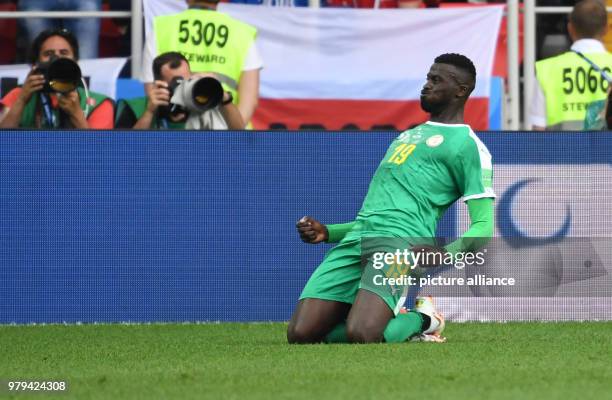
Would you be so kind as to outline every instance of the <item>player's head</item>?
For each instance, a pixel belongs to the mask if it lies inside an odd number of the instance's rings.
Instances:
[[[78,60],[79,54],[79,49],[78,40],[69,30],[63,29],[51,29],[40,32],[32,43],[30,51],[30,61],[32,65],[39,63],[48,61],[53,57],[63,57]]]
[[[191,77],[191,72],[189,64],[186,58],[181,53],[175,52],[166,52],[156,57],[153,61],[153,71],[154,79],[168,82],[177,77],[188,79]]]
[[[582,0],[575,5],[569,17],[568,27],[568,31],[573,41],[585,38],[593,38],[600,39],[605,35],[607,28],[607,12],[603,1],[599,0]]]
[[[463,55],[452,53],[447,53],[436,57],[427,76],[427,80],[422,90],[420,99],[422,109],[429,113],[436,113],[454,104],[462,106],[464,105],[475,86],[476,74],[476,70],[474,65],[470,59]]]

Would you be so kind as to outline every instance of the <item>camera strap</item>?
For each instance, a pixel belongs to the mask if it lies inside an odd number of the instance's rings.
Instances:
[[[40,93],[40,98],[47,125],[54,128],[57,127],[57,119],[55,114],[51,106],[49,97],[45,94]]]
[[[584,55],[583,53],[576,50],[570,50],[575,53],[588,63],[595,71],[599,72],[602,77],[610,84],[612,83],[612,78],[609,73],[602,69],[596,64],[591,60]]]

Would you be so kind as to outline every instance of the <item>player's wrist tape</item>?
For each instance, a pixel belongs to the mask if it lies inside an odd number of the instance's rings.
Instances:
[[[329,243],[334,243],[338,242],[344,238],[347,233],[351,231],[355,223],[356,222],[348,222],[350,223],[336,224],[330,224],[326,225],[328,232],[328,237],[326,241]]]

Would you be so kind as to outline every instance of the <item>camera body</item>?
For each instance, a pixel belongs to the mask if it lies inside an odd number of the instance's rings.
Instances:
[[[60,93],[66,93],[75,90],[81,81],[82,75],[80,68],[74,60],[67,58],[53,56],[46,62],[37,64],[32,73],[43,75],[45,80],[45,83],[42,92],[49,93],[55,92]]]
[[[160,115],[164,116],[171,115],[175,116],[179,114],[194,113],[202,113],[216,107],[222,102],[224,91],[220,82],[216,79],[212,77],[207,76],[205,77],[198,77],[187,79],[176,77],[169,83],[168,88],[170,92],[170,106],[166,107],[160,109]]]

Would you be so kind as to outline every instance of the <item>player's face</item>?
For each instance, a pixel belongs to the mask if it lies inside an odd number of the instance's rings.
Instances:
[[[433,113],[438,112],[446,107],[455,98],[459,88],[455,74],[454,67],[450,65],[437,63],[432,65],[427,76],[427,80],[421,91],[420,101],[422,109],[429,113]]]
[[[57,58],[63,57],[67,58],[74,59],[74,53],[71,46],[67,40],[60,36],[51,36],[42,43],[39,55],[39,62],[47,62],[52,56],[59,57]]]

